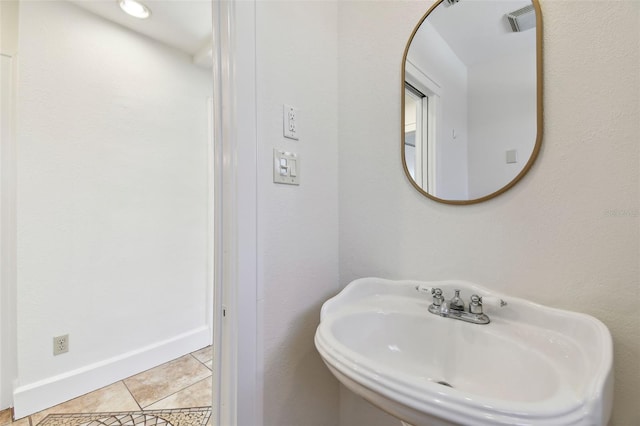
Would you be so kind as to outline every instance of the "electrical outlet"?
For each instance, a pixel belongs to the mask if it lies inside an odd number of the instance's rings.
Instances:
[[[283,109],[283,127],[284,137],[291,139],[298,140],[298,112],[296,108],[292,106],[284,104]]]
[[[59,355],[63,353],[65,353],[69,351],[69,336],[68,334],[60,336],[57,336],[53,338],[53,355]]]

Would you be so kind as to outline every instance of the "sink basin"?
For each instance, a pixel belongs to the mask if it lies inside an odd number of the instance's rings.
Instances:
[[[316,347],[328,368],[347,388],[401,420],[415,426],[464,425],[606,425],[611,413],[613,388],[612,341],[608,329],[598,320],[588,315],[556,309],[496,293],[472,283],[460,281],[422,282],[410,281],[392,281],[375,278],[365,278],[354,281],[322,307],[320,324],[315,335]],[[508,302],[506,307],[484,307],[491,323],[484,325],[474,324],[432,314],[427,310],[432,301],[430,295],[417,292],[415,286],[440,287],[448,300],[458,288],[466,304],[472,294],[498,297]]]

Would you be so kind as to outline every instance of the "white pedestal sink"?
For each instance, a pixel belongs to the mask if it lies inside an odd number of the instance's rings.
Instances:
[[[612,341],[608,329],[598,320],[588,315],[555,309],[499,294],[468,282],[448,281],[426,283],[413,281],[391,281],[375,278],[366,278],[352,282],[339,294],[324,304],[315,338],[316,347],[329,369],[347,388],[401,420],[415,426],[433,426],[457,424],[474,426],[515,425],[585,425],[602,426],[607,424],[611,412],[613,380],[612,363]],[[441,288],[448,299],[457,288],[466,302],[472,294],[500,297],[509,303],[504,308],[484,308],[492,321],[484,326],[438,316],[427,311],[432,298],[415,290],[417,285]]]

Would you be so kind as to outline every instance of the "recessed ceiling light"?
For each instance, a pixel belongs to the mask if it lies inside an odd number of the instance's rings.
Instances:
[[[143,4],[135,0],[118,0],[120,7],[123,11],[131,16],[141,19],[145,19],[149,17],[151,12],[149,8]]]

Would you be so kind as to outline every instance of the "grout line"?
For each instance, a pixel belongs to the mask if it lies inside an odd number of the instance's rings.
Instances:
[[[207,377],[192,383],[178,390],[177,390],[171,394],[165,396],[158,400],[151,403],[145,407],[145,409],[157,403],[177,394],[188,389],[193,386],[202,381],[205,380],[211,379],[211,375],[207,376]],[[183,408],[191,408],[189,407],[180,407]]]
[[[209,379],[211,378],[211,374],[204,378],[188,384],[184,387],[178,389],[172,393],[152,402],[145,406],[143,409],[146,409],[151,406],[157,403],[177,394],[188,389],[189,388],[203,380]],[[181,407],[184,408],[190,408],[188,407]]]
[[[158,400],[146,406],[147,407],[149,407],[164,400],[168,399],[168,398],[188,389],[203,381],[207,380],[211,380],[211,376],[207,376],[209,377],[204,378],[193,383],[177,391]],[[167,408],[161,408],[164,409],[178,409],[195,408],[191,405],[187,407]]]
[[[140,409],[141,410],[143,410],[142,406],[140,404],[129,388],[126,384],[125,380],[123,380],[121,381],[133,399]]]
[[[171,394],[165,396],[157,400],[152,402],[143,408],[143,409],[147,409],[147,408],[176,394],[187,388],[181,388],[183,389],[178,390],[175,392]],[[186,387],[188,388],[189,386]]]
[[[192,354],[191,354],[196,361],[197,361],[201,364],[208,368],[210,368],[205,364],[208,362],[213,360],[211,359],[204,361],[199,360],[199,359]]]
[[[194,384],[199,382],[200,380],[189,384],[179,389],[174,392],[159,399],[153,401],[143,407],[140,401],[137,400],[131,391],[126,385],[125,380],[134,376],[131,376],[126,379],[122,380],[125,386],[134,399],[136,403],[140,408],[141,410],[145,410],[150,406],[155,404],[188,388]],[[201,348],[193,352],[189,353],[182,356],[146,370],[143,372],[135,375],[147,373],[155,369],[171,363],[179,359],[187,356],[191,356],[198,364],[203,365],[210,372],[212,371],[192,354],[205,348]]]
[[[195,356],[194,354],[208,347],[212,347],[212,345],[209,345],[205,347],[191,353],[189,354],[192,356],[199,362],[211,370],[213,369],[211,368],[209,368],[206,364],[207,362],[212,361],[213,361],[213,355],[211,359],[207,359],[206,361],[202,361]]]

